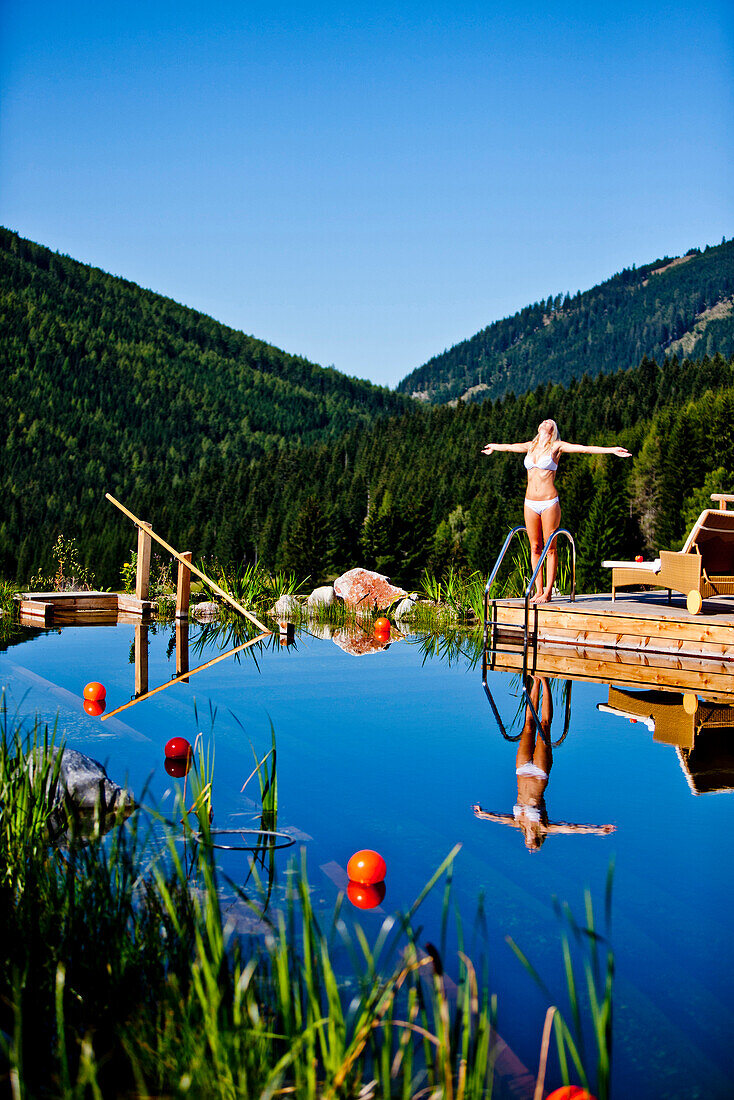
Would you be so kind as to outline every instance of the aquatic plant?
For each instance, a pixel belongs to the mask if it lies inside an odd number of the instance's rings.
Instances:
[[[29,579],[29,590],[62,591],[72,589],[92,590],[96,580],[90,569],[81,563],[76,538],[66,538],[61,532],[57,537],[51,552],[53,558],[56,562],[55,573],[46,573],[40,571]]]
[[[567,903],[561,903],[554,897],[553,902],[556,915],[564,926],[561,938],[562,955],[567,991],[569,1020],[554,1006],[548,1011],[547,1024],[553,1023],[561,1074],[564,1084],[570,1084],[570,1060],[585,1089],[593,1091],[598,1100],[609,1100],[611,1093],[611,1064],[612,1052],[614,955],[610,943],[613,864],[609,866],[605,893],[605,935],[597,931],[592,898],[589,889],[585,891],[585,924],[579,924]],[[526,969],[552,1000],[549,990],[535,968],[510,936],[507,941]],[[591,1057],[586,1055],[584,1026],[588,1021],[591,1026],[595,1064],[595,1081],[590,1083]],[[580,960],[581,976],[577,974],[578,962],[574,963],[573,946]]]
[[[182,791],[171,820],[139,812],[107,836],[62,849],[50,845],[46,828],[50,733],[37,724],[26,733],[3,712],[0,748],[0,1053],[0,1073],[13,1096],[206,1096],[227,1098],[291,1094],[309,1098],[442,1096],[465,1100],[493,1095],[496,1002],[465,951],[460,923],[456,958],[446,950],[451,871],[458,847],[450,852],[407,912],[386,918],[372,945],[358,926],[350,926],[342,913],[343,895],[326,921],[314,909],[304,855],[278,910],[264,916],[256,892],[224,880],[217,864],[217,837],[211,821],[212,753],[200,745],[187,810]],[[440,945],[420,944],[414,921],[421,904],[444,875],[446,880]],[[274,739],[270,752],[254,758],[261,789],[263,833],[278,811]],[[233,896],[243,911],[254,911],[264,935],[237,937],[230,916]],[[559,1032],[583,1080],[583,1050],[562,1020]],[[611,1029],[611,1014],[603,1006],[598,1025],[605,1036]],[[43,767],[28,769],[30,752],[40,748]],[[350,974],[335,963],[346,954],[351,960]],[[448,973],[457,983],[449,993]]]

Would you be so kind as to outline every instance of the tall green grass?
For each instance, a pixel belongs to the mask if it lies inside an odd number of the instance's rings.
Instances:
[[[451,870],[458,847],[448,855],[407,913],[386,919],[374,942],[344,919],[341,896],[332,915],[324,919],[314,908],[304,857],[280,907],[264,916],[255,894],[224,880],[217,864],[217,836],[211,821],[212,752],[203,746],[171,822],[140,812],[105,837],[59,849],[48,842],[51,733],[37,725],[25,733],[3,711],[0,753],[0,1073],[12,1097],[276,1097],[341,1098],[438,1096],[459,1100],[493,1096],[495,1001],[462,948],[453,960],[443,945],[421,948],[414,918],[426,897]],[[255,762],[262,800],[261,834],[278,822],[275,744]],[[235,935],[228,913],[233,893],[241,906],[254,907],[266,930],[264,937]],[[349,975],[335,963],[345,955],[352,960]],[[446,970],[456,974],[455,992],[449,993]],[[451,908],[446,888],[445,921]],[[37,767],[27,767],[33,751]]]

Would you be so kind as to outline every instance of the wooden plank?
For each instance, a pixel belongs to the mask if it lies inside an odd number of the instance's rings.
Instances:
[[[118,612],[125,612],[130,615],[144,616],[150,614],[153,606],[153,602],[148,600],[140,600],[135,596],[128,594],[117,594],[117,606]]]
[[[272,631],[265,631],[264,633],[216,657],[179,677],[174,677],[146,693],[101,716],[102,721],[110,718],[146,699],[160,692],[181,681],[188,682],[188,677],[209,668],[228,657],[262,641],[271,635]]]
[[[53,620],[53,605],[47,601],[42,601],[27,599],[20,601],[20,615],[28,619],[32,619],[35,622],[41,622],[45,625],[50,624]]]
[[[53,618],[54,626],[93,626],[116,625],[118,621],[118,611],[101,610],[81,611],[67,611],[56,609]]]
[[[189,569],[207,584],[211,589],[236,610],[247,618],[257,626],[259,630],[266,634],[273,633],[252,614],[243,607],[193,564],[189,562]],[[105,497],[133,521],[136,525],[140,526],[141,521],[110,494],[106,492]],[[153,538],[178,560],[181,560],[181,555],[169,544],[150,528],[149,533]]]
[[[606,607],[600,606],[599,597],[593,597],[596,606],[585,608],[577,602],[543,606],[538,613],[538,638],[545,643],[597,645],[601,648],[620,648],[643,649],[647,652],[676,652],[692,656],[734,658],[734,619],[730,616],[688,616],[685,612],[647,605],[641,611],[619,613],[619,605],[608,603]],[[519,629],[524,622],[524,606],[522,601],[498,601],[497,614],[499,630],[506,628]]]
[[[186,683],[190,682],[186,674],[189,670],[189,625],[187,620],[178,619],[175,625],[176,655],[176,674],[181,678],[181,682]]]
[[[134,655],[135,677],[135,697],[148,695],[148,629],[146,625],[139,624],[135,626]]]
[[[534,670],[540,674],[566,679],[612,684],[620,686],[658,688],[681,691],[692,691],[723,702],[734,701],[734,689],[730,663],[721,661],[699,661],[667,658],[663,655],[649,655],[631,652],[623,655],[618,652],[603,659],[598,652],[576,649],[570,646],[553,648],[540,645]],[[490,669],[501,671],[521,672],[523,668],[523,655],[520,649],[513,653],[497,653]]]
[[[77,590],[55,591],[51,591],[23,592],[16,595],[15,599],[25,599],[48,600],[58,603],[63,603],[68,601],[72,602],[80,597],[108,597],[111,593],[94,590]]]
[[[183,551],[178,564],[176,608],[175,615],[177,619],[188,619],[190,596],[191,570],[188,566],[192,559],[192,553],[187,551]]]
[[[67,611],[80,610],[114,610],[117,605],[117,596],[111,593],[85,592],[71,592],[69,593],[30,593],[24,596],[21,602],[47,603],[55,609],[59,609]]]
[[[138,600],[147,600],[149,593],[149,587],[151,552],[151,538],[150,533],[151,525],[145,521],[139,521],[138,528],[137,561],[135,595]]]

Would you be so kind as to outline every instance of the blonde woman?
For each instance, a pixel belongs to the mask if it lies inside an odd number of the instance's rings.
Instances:
[[[555,485],[555,477],[561,454],[612,454],[622,458],[631,457],[631,453],[623,447],[605,447],[574,444],[561,440],[556,422],[547,418],[539,425],[537,435],[531,441],[514,443],[488,443],[480,452],[489,456],[495,451],[509,451],[525,454],[524,464],[527,470],[528,482],[524,506],[524,519],[529,538],[532,567],[535,570],[546,541],[560,525],[561,509]],[[546,582],[544,587],[541,572],[536,579],[536,592],[531,601],[539,604],[550,602],[557,569],[557,552],[555,541],[547,556],[545,566]]]

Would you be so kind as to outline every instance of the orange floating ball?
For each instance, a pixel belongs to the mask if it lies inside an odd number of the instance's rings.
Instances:
[[[189,758],[192,754],[192,748],[188,740],[182,737],[174,737],[167,742],[164,749],[165,757],[169,759]]]
[[[106,689],[103,684],[93,681],[84,686],[83,695],[86,700],[95,701],[103,701],[106,697]]]
[[[378,617],[375,621],[373,625],[375,633],[386,633],[390,631],[391,627],[390,621],[385,617]]]
[[[545,1100],[597,1100],[591,1093],[577,1085],[568,1085],[556,1089],[547,1096]]]
[[[352,855],[347,865],[347,872],[349,879],[362,885],[374,885],[383,881],[386,873],[386,865],[382,855],[372,850],[361,850]]]
[[[85,699],[83,706],[86,713],[91,716],[96,717],[100,716],[104,711],[106,707],[104,699],[100,700]]]
[[[377,907],[384,900],[386,889],[384,882],[380,882],[373,885],[355,882],[350,880],[347,887],[347,897],[354,906],[360,909],[371,909]]]
[[[181,778],[185,777],[191,767],[192,760],[190,756],[183,756],[179,757],[170,757],[165,759],[164,766],[166,773],[171,776],[177,778]]]

